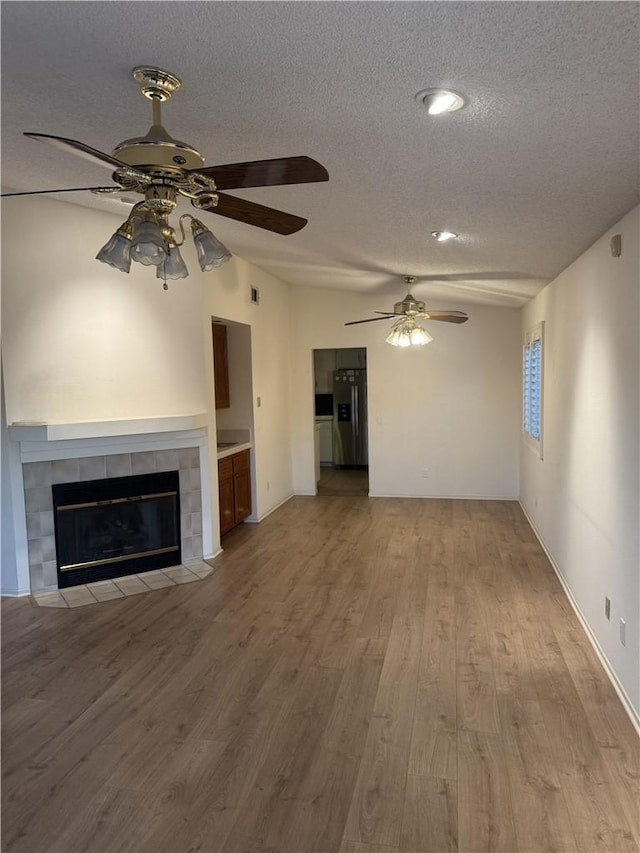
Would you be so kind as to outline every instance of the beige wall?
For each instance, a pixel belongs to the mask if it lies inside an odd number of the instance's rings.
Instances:
[[[637,208],[619,222],[527,305],[523,313],[523,331],[544,320],[544,375],[543,460],[523,445],[521,452],[521,501],[570,591],[596,643],[612,667],[640,719],[639,621],[640,607],[640,559],[638,541],[640,506],[639,456],[639,356],[638,331],[640,282],[639,259],[639,212]],[[613,259],[608,242],[614,233],[622,233],[623,255]],[[619,638],[620,617],[626,621],[627,641],[623,647]],[[611,620],[604,619],[604,596],[611,599]]]
[[[191,246],[185,254],[192,275],[183,281],[171,282],[165,293],[153,270],[134,263],[128,276],[94,259],[97,252],[128,213],[124,204],[122,217],[47,199],[23,198],[3,201],[2,242],[3,357],[8,422],[24,421],[65,422],[190,414],[205,412],[203,345],[201,333],[201,275]]]
[[[215,317],[244,325],[250,329],[254,429],[252,463],[253,491],[253,519],[260,520],[292,495],[290,438],[289,389],[290,358],[289,353],[290,319],[288,304],[290,287],[240,258],[235,257],[204,281],[203,337],[211,342],[211,318]],[[212,458],[216,458],[214,444],[217,422],[213,396],[213,363],[211,347],[207,345],[204,362],[207,404],[212,428],[210,434]],[[250,286],[259,287],[261,301],[256,305],[250,301]],[[212,494],[217,496],[217,471],[212,471]],[[222,416],[224,428],[234,427]]]
[[[292,382],[292,425],[295,492],[315,493],[313,455],[313,350],[323,348],[366,347],[369,409],[369,474],[371,495],[515,498],[518,494],[518,461],[520,394],[520,369],[519,362],[520,314],[519,310],[478,306],[456,306],[452,300],[432,308],[463,308],[471,316],[467,324],[428,323],[434,341],[423,348],[399,349],[384,343],[391,323],[383,322],[344,327],[346,321],[373,316],[391,300],[325,289],[292,288],[293,321],[291,370]]]

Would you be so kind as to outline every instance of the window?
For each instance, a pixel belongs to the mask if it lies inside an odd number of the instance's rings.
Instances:
[[[543,370],[543,321],[525,334],[523,349],[523,430],[526,443],[542,458],[542,392]]]

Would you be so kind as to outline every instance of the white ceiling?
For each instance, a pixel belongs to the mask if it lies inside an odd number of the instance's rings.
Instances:
[[[151,123],[150,108],[130,74],[136,64],[158,65],[181,76],[184,86],[164,108],[163,122],[170,134],[201,149],[208,165],[305,154],[320,161],[329,171],[330,182],[238,191],[234,194],[310,219],[301,232],[285,237],[210,214],[202,216],[230,250],[290,283],[380,293],[383,310],[404,289],[397,276],[417,274],[416,296],[453,304],[473,302],[515,306],[526,301],[638,202],[639,5],[634,2],[6,2],[2,2],[2,178],[4,191],[90,186],[109,182],[108,172],[81,159],[21,136],[23,130],[72,137],[108,153],[122,139],[144,134]],[[414,101],[415,93],[430,86],[447,86],[465,94],[469,104],[459,112],[434,119]],[[86,193],[58,197],[81,204],[129,213],[123,204]],[[456,243],[438,244],[428,235],[435,229],[450,229],[461,235]]]

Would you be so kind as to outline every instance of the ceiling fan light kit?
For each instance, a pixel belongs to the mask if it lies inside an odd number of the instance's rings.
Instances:
[[[133,69],[133,77],[140,86],[142,94],[152,102],[152,125],[146,136],[126,139],[107,154],[76,140],[40,133],[24,133],[29,137],[52,145],[110,170],[115,186],[85,188],[98,194],[139,193],[145,198],[134,206],[128,219],[121,225],[97,254],[97,259],[125,273],[129,273],[132,260],[146,266],[155,266],[167,290],[166,280],[184,278],[189,274],[180,251],[185,238],[182,220],[189,217],[201,271],[213,270],[231,258],[231,253],[201,221],[187,214],[180,217],[181,242],[176,239],[176,233],[169,223],[169,216],[175,209],[178,196],[187,197],[196,209],[211,212],[283,235],[293,234],[308,224],[306,219],[224,193],[218,190],[328,181],[329,175],[321,164],[306,156],[279,158],[205,167],[203,155],[194,147],[171,137],[162,125],[161,105],[182,87],[182,82],[176,75],[153,66],[138,66]],[[2,194],[10,196],[65,192],[69,190],[57,190]]]
[[[208,271],[218,267],[231,258],[231,253],[202,222],[189,214],[183,214],[178,222],[182,235],[182,240],[178,242],[174,229],[168,224],[168,215],[176,200],[171,201],[166,198],[152,198],[135,205],[128,219],[112,236],[95,258],[125,273],[129,273],[132,260],[144,265],[157,267],[157,277],[163,279],[166,290],[166,279],[174,280],[187,277],[188,271],[180,251],[185,239],[183,219],[191,220],[192,234],[201,271]]]
[[[392,328],[391,334],[384,340],[391,345],[399,347],[418,346],[423,346],[433,341],[432,336],[422,327],[417,324],[412,318],[398,320]]]

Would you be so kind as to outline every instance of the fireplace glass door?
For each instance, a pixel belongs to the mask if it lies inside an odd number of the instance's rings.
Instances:
[[[53,487],[57,559],[59,586],[64,587],[101,579],[116,577],[180,563],[179,496],[178,471],[52,486]]]

